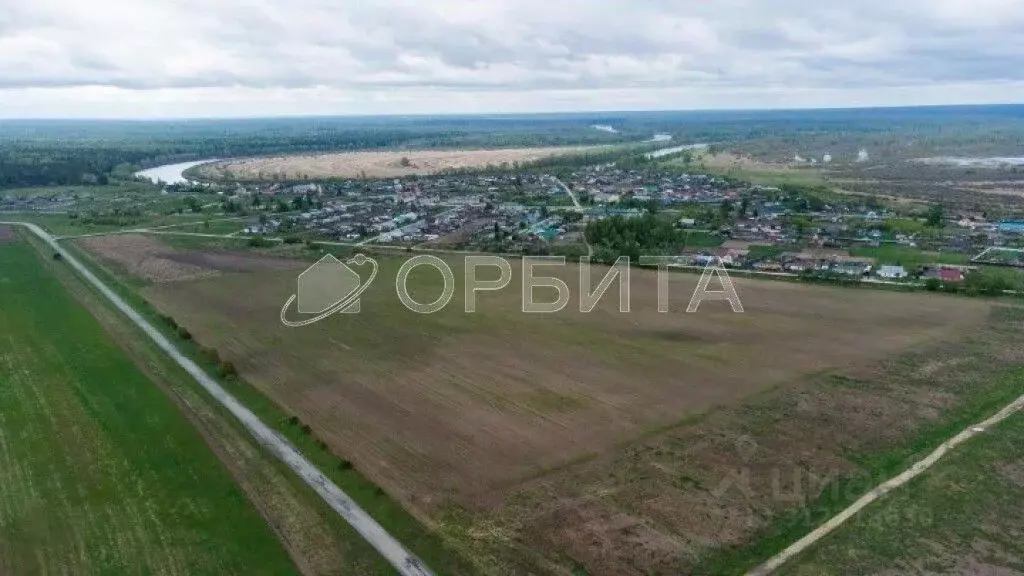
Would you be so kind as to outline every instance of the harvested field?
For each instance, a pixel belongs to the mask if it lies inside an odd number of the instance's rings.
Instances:
[[[542,147],[530,148],[479,150],[422,150],[336,153],[311,155],[295,155],[222,161],[204,165],[198,169],[204,177],[258,180],[281,174],[285,179],[342,177],[351,178],[365,177],[374,178],[386,178],[433,174],[453,169],[479,168],[494,165],[531,162],[546,157],[583,151],[586,147]]]
[[[845,452],[895,442],[957,403],[962,390],[930,392],[924,384],[905,389],[858,389],[830,373],[875,374],[885,360],[906,351],[945,345],[965,334],[982,333],[991,307],[986,302],[930,295],[822,288],[789,283],[737,280],[747,314],[734,314],[721,302],[706,302],[697,315],[682,314],[697,277],[673,275],[670,315],[657,313],[656,275],[647,271],[633,271],[631,314],[617,313],[615,288],[592,314],[525,315],[520,312],[518,267],[504,292],[480,294],[477,314],[463,314],[461,289],[444,312],[419,316],[400,307],[392,287],[398,261],[383,260],[380,278],[363,296],[361,314],[336,316],[302,330],[285,329],[277,319],[281,304],[295,291],[296,273],[256,272],[144,289],[146,297],[236,364],[244,377],[418,515],[444,522],[448,536],[513,571],[543,571],[544,562],[571,559],[593,574],[678,573],[718,546],[744,542],[777,511],[789,506],[759,492],[751,499],[710,494],[728,472],[749,463],[762,473],[756,488],[763,491],[770,469],[799,461],[805,469],[823,473],[855,471]],[[417,273],[410,278],[413,295],[426,303],[440,293],[435,277]],[[745,433],[755,439],[755,461],[733,448]],[[754,396],[786,391],[758,410],[745,408]],[[576,297],[579,276],[573,268],[564,274]]]
[[[13,242],[17,240],[17,236],[14,230],[11,226],[0,225],[0,244],[8,244]]]
[[[194,279],[211,276],[214,272],[192,264],[179,262],[166,257],[170,250],[162,243],[148,236],[137,234],[116,234],[112,235],[84,238],[77,241],[79,245],[106,261],[120,266],[133,276],[146,281],[157,282],[170,282]]]
[[[77,241],[81,247],[105,261],[117,265],[133,277],[146,281],[158,283],[176,282],[210,277],[222,272],[236,273],[272,270],[301,270],[306,266],[291,260],[263,256],[243,251],[208,251],[192,252],[178,251],[155,238],[140,234],[116,234],[112,235],[84,238]]]

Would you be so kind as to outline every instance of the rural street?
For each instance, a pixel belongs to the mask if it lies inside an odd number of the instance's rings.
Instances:
[[[581,211],[584,209],[576,196],[568,186],[558,178],[552,175],[548,176],[560,187],[566,192],[573,202],[574,206],[577,211]]]
[[[19,222],[0,222],[5,225],[23,226],[45,242],[116,307],[151,338],[156,345],[170,356],[208,392],[240,421],[256,440],[290,468],[387,560],[401,574],[407,576],[424,576],[433,574],[422,561],[407,550],[307,459],[282,435],[268,426],[191,360],[185,356],[161,333],[71,254],[59,246],[55,238],[35,224]]]
[[[357,243],[356,245],[361,247],[378,241],[393,231],[386,231],[374,237],[371,237]],[[440,219],[450,214],[457,212],[458,208],[457,207],[446,211],[434,217],[436,219]],[[412,222],[414,223],[397,229],[404,232],[408,229],[415,229],[417,222]]]
[[[577,197],[567,185],[558,178],[552,175],[548,176],[568,194],[572,201],[577,212],[583,212],[584,210]],[[588,257],[593,257],[593,249],[589,242],[586,241],[585,234],[583,239],[588,251]]]

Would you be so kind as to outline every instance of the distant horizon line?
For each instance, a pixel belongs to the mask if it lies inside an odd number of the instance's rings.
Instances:
[[[128,123],[225,121],[236,120],[272,120],[361,119],[379,118],[386,119],[421,118],[486,118],[574,116],[668,114],[695,114],[716,113],[720,114],[865,111],[876,110],[922,110],[1008,108],[1024,108],[1024,102],[1006,102],[1002,103],[987,103],[899,105],[827,106],[761,108],[700,108],[678,109],[612,109],[604,110],[458,113],[453,112],[391,113],[290,114],[222,116],[207,115],[183,116],[123,116],[65,117],[51,116],[29,117],[7,117],[0,115],[0,123],[41,122],[124,122]]]

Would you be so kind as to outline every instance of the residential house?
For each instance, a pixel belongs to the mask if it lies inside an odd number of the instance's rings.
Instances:
[[[834,264],[831,269],[834,272],[847,275],[856,276],[861,276],[870,273],[875,260],[871,258],[840,256],[833,259]]]
[[[318,194],[322,194],[322,187],[318,184],[300,184],[300,185],[291,186],[290,193],[298,195]]]
[[[831,269],[835,273],[852,276],[861,276],[870,273],[871,265],[866,266],[862,264],[854,262],[835,263]]]
[[[877,274],[880,277],[886,279],[902,279],[907,277],[908,275],[907,271],[901,266],[883,265],[878,269]]]
[[[698,266],[706,266],[715,263],[719,261],[719,257],[713,254],[699,254],[694,258],[694,263]]]
[[[938,272],[938,278],[944,283],[956,283],[964,281],[964,275],[962,271],[958,269],[942,267]]]
[[[935,268],[931,268],[925,271],[925,278],[935,278],[941,281],[943,284],[950,283],[964,282],[964,269],[946,265]]]

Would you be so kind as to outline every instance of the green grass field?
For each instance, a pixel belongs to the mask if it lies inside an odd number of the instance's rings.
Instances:
[[[252,216],[243,218],[227,219],[223,215],[201,221],[179,225],[169,229],[169,231],[198,233],[209,234],[229,234],[241,232],[245,227],[258,221],[256,216]]]
[[[901,265],[909,269],[924,265],[939,264],[964,265],[968,264],[971,256],[967,254],[955,253],[930,252],[907,246],[895,245],[884,245],[877,247],[860,247],[850,248],[851,256],[876,258],[879,264],[890,265]]]
[[[1024,442],[1024,414],[1019,413],[960,447],[921,477],[866,509],[809,551],[793,560],[780,574],[810,575],[895,572],[967,573],[1006,574],[1024,572],[1024,540],[1020,531],[1024,523],[1024,460],[1020,448]]]
[[[819,185],[827,183],[820,170],[814,169],[794,169],[786,166],[755,162],[736,163],[730,162],[731,156],[724,156],[720,158],[712,158],[705,155],[700,157],[694,162],[687,164],[684,159],[678,158],[666,161],[664,165],[681,169],[698,170],[713,174],[726,176],[753,183],[767,186],[796,185]]]
[[[201,438],[164,393],[135,367],[88,313],[43,266],[38,254],[27,244],[0,245],[0,529],[0,574],[297,574],[284,549]]]

